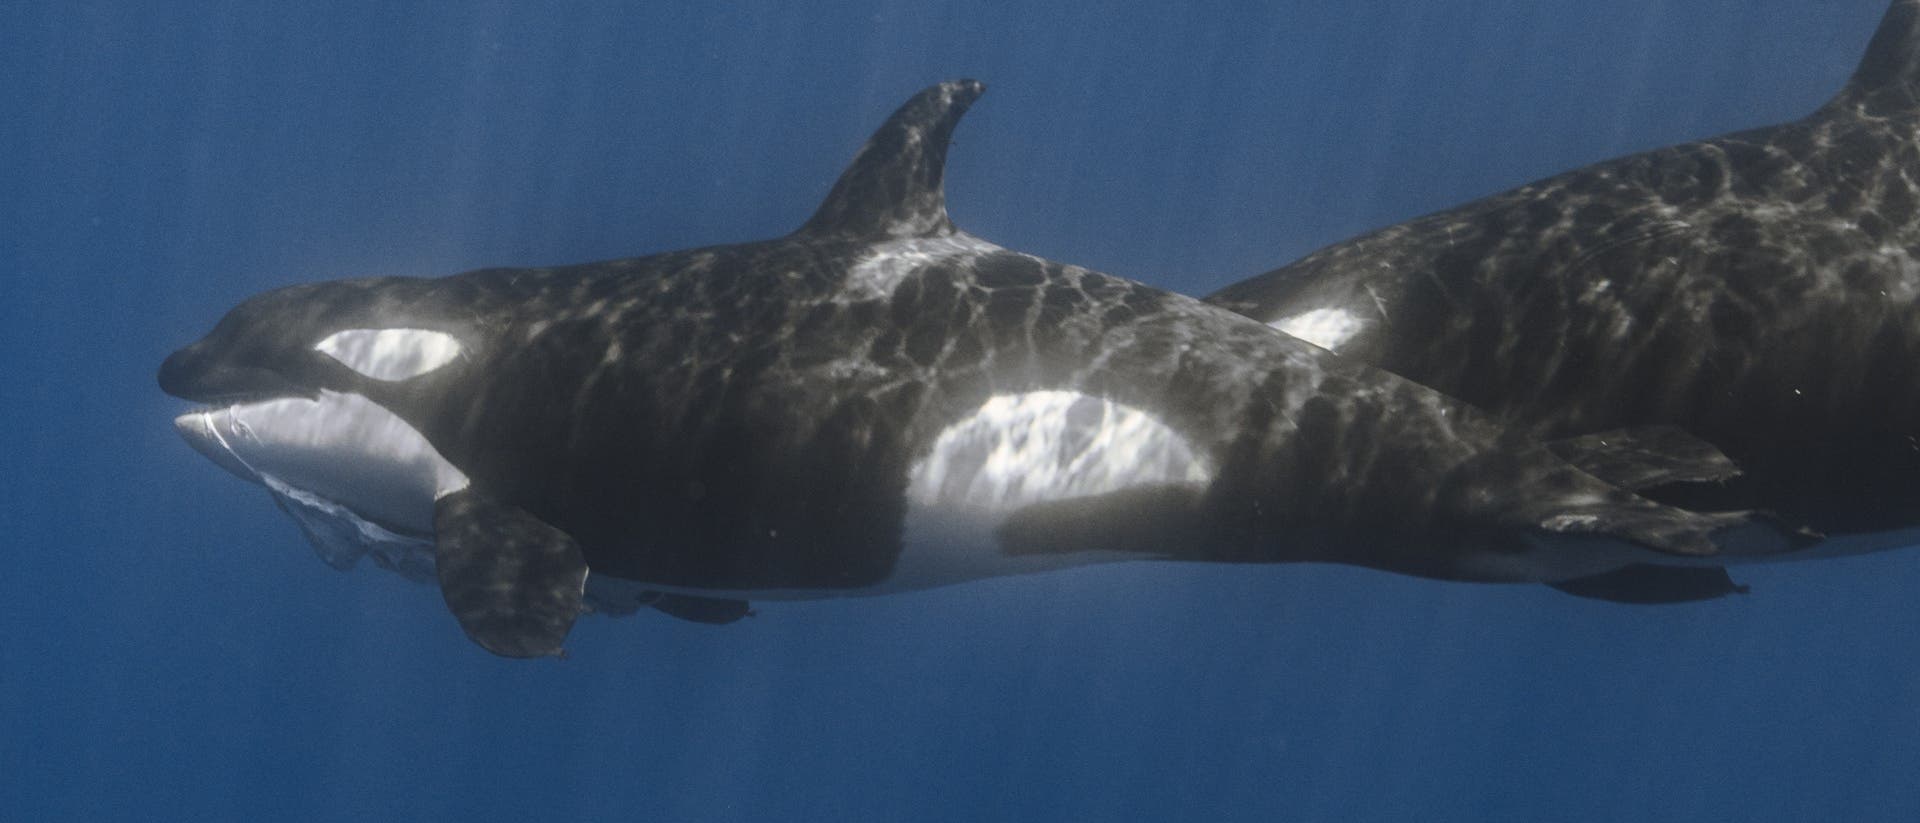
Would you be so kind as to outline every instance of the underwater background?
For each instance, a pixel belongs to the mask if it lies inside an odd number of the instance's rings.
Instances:
[[[1840,88],[1885,8],[1885,0],[1394,0],[1188,4],[444,2],[164,3],[18,0],[0,5],[0,528],[0,820],[1912,820],[1920,818],[1920,551],[1734,569],[1750,596],[1643,608],[1576,599],[1541,587],[1439,583],[1344,567],[1130,564],[850,601],[759,604],[757,618],[718,628],[652,615],[581,621],[565,661],[496,659],[467,641],[433,590],[369,568],[341,575],[322,565],[266,494],[195,455],[169,426],[182,407],[153,385],[156,365],[248,294],[311,279],[585,261],[780,235],[803,222],[873,127],[919,87],[966,75],[990,86],[958,131],[946,179],[954,221],[993,243],[1199,295],[1357,233],[1614,155],[1800,117]]]

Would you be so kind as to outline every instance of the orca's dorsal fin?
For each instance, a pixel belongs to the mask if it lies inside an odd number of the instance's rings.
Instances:
[[[944,162],[953,128],[972,103],[984,92],[984,84],[973,80],[955,80],[927,88],[906,102],[871,136],[812,217],[794,234],[875,239],[941,236],[957,231],[947,216],[943,187]]]
[[[1846,86],[1823,110],[1827,112],[1849,112],[1878,117],[1920,110],[1920,0],[1894,0],[1882,19],[1860,63]]]

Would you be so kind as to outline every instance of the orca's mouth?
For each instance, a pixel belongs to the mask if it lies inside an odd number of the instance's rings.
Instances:
[[[186,401],[189,410],[195,412],[224,410],[245,406],[292,399],[315,400],[320,396],[320,391],[292,387],[290,383],[287,389],[269,388],[247,389],[219,392],[167,393],[176,398]]]
[[[234,410],[242,407],[289,399],[307,399],[309,395],[296,395],[262,392],[258,393],[239,393],[228,395],[197,398],[181,398],[189,401],[184,412],[175,416],[174,422],[177,429],[181,426],[184,419],[191,416],[210,414]]]

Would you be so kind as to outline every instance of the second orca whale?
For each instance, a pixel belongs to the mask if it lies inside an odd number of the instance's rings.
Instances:
[[[1602,162],[1324,248],[1291,264],[1224,289],[1206,299],[1355,359],[1374,364],[1482,407],[1511,427],[1546,439],[1644,425],[1673,425],[1718,447],[1745,471],[1740,479],[1684,498],[1697,505],[1766,508],[1864,550],[1910,544],[1920,523],[1920,0],[1892,2],[1853,77],[1836,97],[1805,119]]]
[[[1581,595],[1652,600],[1714,597],[1735,589],[1719,565],[1729,553],[1789,549],[1790,537],[1743,513],[1697,513],[1650,502],[1621,487],[1730,471],[1717,452],[1646,458],[1596,440],[1546,444],[1509,436],[1470,407],[1394,375],[1333,356],[1236,314],[1141,284],[1003,249],[955,228],[946,212],[941,180],[950,132],[984,87],[960,80],[914,96],[876,132],[804,227],[780,239],[558,268],[490,269],[437,279],[378,278],[295,285],[250,298],[160,367],[165,392],[208,405],[175,421],[188,442],[234,473],[265,485],[337,567],[363,557],[437,584],[470,638],[509,657],[555,654],[583,608],[629,611],[646,604],[688,619],[722,623],[745,615],[747,599],[871,594],[1105,560],[1334,561],[1448,579],[1552,582]]]

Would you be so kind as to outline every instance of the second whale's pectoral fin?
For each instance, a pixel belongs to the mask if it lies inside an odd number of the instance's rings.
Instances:
[[[687,621],[715,625],[730,624],[753,614],[750,604],[743,600],[663,593],[657,593],[648,605],[667,615]]]
[[[1740,475],[1738,466],[1714,446],[1675,426],[1652,425],[1604,432],[1547,442],[1548,447],[1559,457],[1583,471],[1609,484],[1631,491],[1638,491],[1677,483],[1722,482]]]
[[[1748,588],[1733,581],[1723,567],[1681,567],[1646,564],[1632,564],[1613,571],[1549,584],[1552,588],[1578,597],[1622,603],[1643,604],[1671,604],[1715,599],[1731,594],[1745,594]]]
[[[442,497],[435,505],[437,575],[446,603],[470,638],[492,653],[517,658],[559,655],[566,635],[581,612],[587,569],[580,546],[568,535],[520,508],[495,503],[469,489]]]

